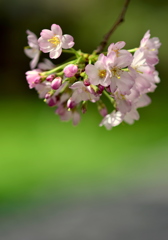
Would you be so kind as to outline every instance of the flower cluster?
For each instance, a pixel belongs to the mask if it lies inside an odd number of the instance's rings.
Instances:
[[[38,93],[40,98],[44,99],[48,106],[55,108],[55,113],[60,116],[61,121],[68,121],[72,119],[74,125],[78,124],[81,118],[81,114],[87,112],[87,102],[96,103],[97,109],[103,118],[99,126],[104,126],[108,129],[118,125],[123,121],[130,124],[139,119],[139,115],[137,108],[147,106],[151,101],[147,93],[154,91],[160,80],[158,76],[158,72],[155,70],[155,66],[158,62],[158,50],[161,44],[158,37],[150,38],[150,31],[147,31],[141,41],[139,47],[129,50],[123,49],[126,43],[122,41],[110,44],[106,53],[97,54],[95,50],[92,54],[84,53],[78,50],[73,49],[74,43],[73,37],[67,34],[63,35],[62,30],[59,25],[52,24],[51,30],[46,29],[42,30],[39,40],[35,34],[28,30],[28,47],[25,47],[25,54],[32,59],[30,63],[31,70],[26,72],[26,78],[30,88],[34,88]],[[64,63],[56,66],[48,59],[44,59],[44,61],[39,63],[40,52],[49,53],[50,59],[55,59],[59,57],[62,52],[70,53],[72,57]],[[103,95],[107,97],[111,104],[111,109],[109,114],[107,107],[103,101]]]

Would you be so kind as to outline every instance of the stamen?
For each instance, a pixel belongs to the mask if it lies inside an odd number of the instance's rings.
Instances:
[[[52,38],[47,41],[49,42],[56,46],[60,44],[60,39],[58,37],[54,36]]]
[[[120,73],[119,75],[120,69],[116,68],[112,68],[111,71],[113,77],[118,77],[116,78],[120,79]]]
[[[99,70],[99,74],[98,74],[100,78],[104,78],[106,75],[106,70]]]

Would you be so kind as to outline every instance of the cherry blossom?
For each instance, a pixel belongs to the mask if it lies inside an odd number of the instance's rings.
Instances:
[[[26,55],[30,58],[32,58],[31,62],[30,63],[30,68],[33,69],[37,66],[38,60],[39,62],[40,52],[38,42],[37,36],[32,32],[29,30],[28,30],[25,32],[29,35],[27,36],[28,42],[28,44],[30,48],[25,48],[24,51]]]
[[[103,119],[98,126],[104,126],[108,131],[123,122],[131,124],[140,118],[138,108],[144,107],[150,104],[151,100],[147,94],[155,91],[157,85],[160,81],[159,74],[155,67],[159,60],[158,55],[158,51],[161,44],[158,37],[150,38],[150,30],[147,31],[140,42],[140,46],[129,50],[123,49],[126,44],[123,40],[115,43],[111,43],[108,47],[107,52],[100,52],[94,51],[90,54],[84,53],[80,50],[71,49],[74,44],[73,37],[67,34],[63,35],[61,27],[53,23],[50,30],[44,28],[41,32],[39,40],[33,32],[27,31],[29,48],[24,49],[27,56],[32,58],[31,64],[31,70],[26,72],[26,79],[30,88],[34,88],[37,91],[39,98],[43,99],[48,106],[53,108],[56,114],[60,117],[61,121],[67,121],[72,120],[73,125],[77,125],[80,121],[81,115],[86,113],[90,103],[95,104],[98,111]],[[74,54],[68,60],[61,64],[56,65],[46,58],[39,62],[40,52],[49,53],[50,58],[55,59],[61,55],[64,48],[66,53]],[[106,100],[110,103],[108,107]],[[38,68],[34,69],[37,65],[38,63]]]
[[[35,87],[36,84],[39,83],[40,78],[41,80],[40,72],[42,72],[38,69],[33,69],[35,70],[27,71],[26,74],[26,78],[29,85],[29,87],[30,89]]]
[[[62,30],[59,25],[53,24],[51,26],[51,30],[45,29],[42,30],[40,35],[42,36],[38,39],[39,46],[41,51],[45,53],[48,53],[49,51],[50,58],[54,59],[58,58],[61,54],[62,52],[62,48],[67,49],[72,48],[74,45],[73,37],[72,36],[67,34],[63,35],[62,34]]]
[[[124,71],[123,68],[128,67],[132,60],[132,55],[130,55],[130,53],[121,57],[122,58],[118,57],[117,56],[115,52],[111,52],[108,56],[107,61],[108,70],[110,77],[110,89],[113,94],[117,89],[124,95],[130,93],[130,89],[132,88],[134,84],[134,80],[131,75],[128,71]]]
[[[91,84],[96,85],[101,84],[103,86],[108,86],[110,83],[110,76],[107,70],[107,63],[106,65],[107,58],[104,54],[100,54],[97,61],[96,61],[94,65],[90,64],[87,65],[85,69],[86,73],[88,76],[89,80]]]

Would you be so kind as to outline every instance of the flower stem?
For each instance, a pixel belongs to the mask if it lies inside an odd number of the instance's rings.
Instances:
[[[138,48],[133,48],[135,49],[131,49],[127,51],[131,53],[132,52],[138,51],[137,50]]]
[[[110,101],[113,105],[114,101],[114,100],[104,89],[103,93]]]
[[[108,41],[110,37],[115,30],[120,24],[121,23],[124,21],[124,18],[129,4],[130,0],[126,0],[122,10],[118,18],[112,27],[109,31],[110,32],[107,32],[102,41],[95,51],[94,52],[98,54],[101,53],[107,44]]]
[[[41,73],[41,76],[49,75],[54,73],[58,71],[63,69],[66,65],[71,64],[72,64],[76,63],[78,59],[75,59],[75,60],[67,62],[63,64],[58,67],[52,69],[48,71]]]

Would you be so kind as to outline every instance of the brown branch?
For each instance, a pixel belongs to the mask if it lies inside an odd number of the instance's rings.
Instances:
[[[112,34],[116,29],[124,20],[125,15],[129,4],[130,0],[126,0],[122,10],[118,18],[110,30],[104,37],[101,43],[100,44],[94,52],[97,54],[101,53],[107,44],[107,43],[109,39]]]

